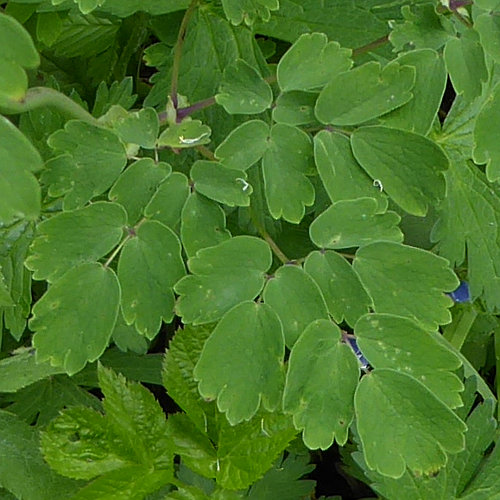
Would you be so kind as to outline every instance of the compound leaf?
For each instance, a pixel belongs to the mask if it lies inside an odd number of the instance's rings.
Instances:
[[[117,278],[113,271],[96,263],[84,263],[72,268],[50,286],[48,290],[33,307],[30,328],[34,331],[33,344],[37,351],[37,360],[41,362],[49,360],[53,366],[60,366],[70,375],[79,372],[88,361],[93,362],[103,353],[109,342],[116,321],[120,299],[120,290]]]
[[[124,142],[129,143],[137,144],[142,147],[148,149],[154,149],[159,130],[159,121],[157,112],[152,108],[147,107],[138,111],[129,113],[123,118],[113,123],[113,128]]]
[[[402,130],[378,126],[360,128],[352,133],[351,142],[354,156],[364,169],[399,206],[408,213],[419,216],[426,215],[429,205],[433,205],[443,199],[445,194],[445,182],[442,172],[448,168],[449,160],[440,147],[434,142],[420,135]],[[416,170],[415,165],[420,166]]]
[[[427,329],[434,330],[441,324],[448,324],[451,320],[451,315],[448,309],[452,306],[452,300],[443,292],[451,292],[458,287],[459,281],[451,269],[447,260],[421,249],[390,242],[376,242],[358,249],[353,263],[353,267],[372,299],[375,312],[393,314],[410,318],[415,320]]]
[[[372,61],[356,68],[339,74],[330,81],[320,93],[315,108],[316,116],[321,123],[339,125],[339,126],[360,124],[400,107],[412,98],[411,90],[415,82],[415,69],[409,66],[401,66],[397,63],[391,63],[382,68],[380,63]]]
[[[220,318],[232,307],[245,300],[253,300],[262,290],[265,280],[265,272],[271,267],[272,257],[268,244],[261,239],[249,236],[237,236],[212,247],[203,249],[197,252],[196,256],[189,258],[188,267],[192,274],[181,279],[174,287],[176,293],[180,295],[176,308],[184,323],[202,324],[211,322]]]
[[[293,420],[296,428],[303,431],[303,442],[311,449],[327,449],[333,444],[334,438],[341,447],[346,443],[349,429],[354,417],[354,394],[359,378],[359,363],[351,348],[342,342],[340,329],[329,320],[316,320],[308,325],[293,346],[290,356],[283,400],[284,411],[293,415]]]
[[[381,214],[377,213],[377,201],[373,198],[360,198],[352,200],[342,200],[333,204],[313,221],[309,228],[310,237],[314,244],[320,248],[339,249],[365,245],[374,241],[388,241],[403,242],[403,234],[398,226],[400,219],[398,214],[391,211]]]
[[[269,280],[263,293],[264,301],[276,311],[282,323],[287,347],[291,348],[306,326],[316,319],[328,319],[328,313],[325,301],[318,286],[310,276],[299,267],[292,265],[287,265],[279,268],[273,277]]]
[[[229,423],[233,425],[252,418],[261,405],[268,411],[274,411],[280,402],[284,378],[283,360],[285,351],[284,339],[279,318],[269,305],[247,301],[239,304],[224,315],[206,342],[198,362],[194,370],[194,378],[199,381],[199,391],[202,396],[210,400],[217,400],[218,409],[226,414]]]
[[[30,254],[26,260],[26,266],[34,272],[33,277],[38,280],[46,280],[52,283],[59,278],[67,271],[82,263],[96,261],[112,250],[121,240],[127,219],[124,209],[118,204],[100,201],[83,208],[60,213],[40,223],[37,228],[37,233],[30,249]],[[58,252],[53,252],[56,247]]]
[[[356,338],[358,346],[374,368],[390,368],[407,374],[417,379],[450,408],[462,406],[460,394],[464,387],[461,381],[454,372],[462,365],[461,360],[441,342],[436,339],[435,332],[429,332],[410,319],[390,314],[368,314],[359,319],[355,327]]]
[[[149,339],[154,338],[158,332],[163,321],[170,322],[174,315],[174,296],[172,287],[185,273],[184,265],[181,255],[181,246],[178,238],[172,230],[157,221],[146,221],[138,227],[134,236],[127,241],[122,249],[118,265],[118,277],[122,292],[121,306],[124,318],[127,324],[135,324],[137,330]]]
[[[281,58],[277,68],[277,78],[279,86],[283,92],[294,90],[310,90],[319,88],[326,84],[339,73],[349,70],[353,64],[350,49],[342,48],[338,42],[328,42],[327,36],[323,33],[307,33],[301,35]]]

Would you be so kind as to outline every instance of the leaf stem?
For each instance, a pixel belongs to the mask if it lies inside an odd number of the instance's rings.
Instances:
[[[131,239],[136,236],[136,232],[142,224],[148,220],[148,219],[144,217],[133,227],[128,227],[127,229],[128,233],[122,241],[118,245],[113,251],[106,261],[103,266],[107,268],[121,250],[126,243]]]
[[[3,111],[7,114],[15,114],[27,112],[31,110],[45,106],[53,107],[62,113],[72,118],[87,122],[100,127],[99,121],[77,103],[67,96],[54,89],[42,87],[34,87],[27,90],[24,98],[20,101],[11,101]]]
[[[171,87],[171,97],[174,108],[177,110],[178,104],[178,95],[177,95],[180,64],[183,46],[185,39],[187,27],[196,7],[198,0],[192,0],[183,17],[179,30],[177,39],[174,50],[174,55],[172,68]]]
[[[291,261],[283,252],[272,238],[267,231],[262,228],[258,228],[259,232],[262,237],[269,245],[274,253],[283,264],[287,264],[291,262]]]
[[[443,335],[445,339],[459,351],[460,351],[475,320],[478,314],[475,308],[471,305],[462,309],[454,322],[444,329]]]
[[[364,53],[369,52],[383,45],[389,41],[389,35],[385,35],[385,36],[379,38],[365,45],[355,49],[353,49],[352,54],[353,57],[356,57]]]

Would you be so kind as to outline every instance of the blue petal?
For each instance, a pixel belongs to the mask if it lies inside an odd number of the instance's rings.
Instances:
[[[448,294],[456,303],[470,302],[471,298],[470,295],[469,286],[467,282],[463,281],[461,281],[459,287],[454,291]]]

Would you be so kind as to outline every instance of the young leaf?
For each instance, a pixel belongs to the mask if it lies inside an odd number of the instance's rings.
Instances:
[[[265,273],[272,264],[272,256],[269,247],[265,241],[251,236],[237,236],[215,246],[198,251],[196,255],[188,260],[188,267],[192,274],[181,279],[174,287],[175,292],[180,296],[177,304],[176,311],[183,319],[184,323],[202,324],[214,321],[222,317],[230,309],[244,300],[253,300],[261,291],[265,282]]]
[[[70,375],[79,372],[88,361],[94,361],[103,353],[109,342],[117,316],[120,298],[120,290],[117,278],[113,271],[95,263],[84,263],[71,269],[55,282],[50,287],[33,308],[30,328],[34,331],[33,344],[37,351],[37,360],[41,362],[49,360],[53,366],[60,366]]]
[[[360,198],[353,200],[342,200],[333,204],[313,221],[309,228],[310,237],[314,244],[320,248],[339,249],[365,245],[375,241],[388,241],[403,242],[403,234],[397,225],[401,219],[397,213],[391,211],[381,214],[377,212],[377,201],[373,198]]]
[[[306,176],[310,172],[312,161],[312,148],[311,141],[308,135],[298,128],[280,124],[275,124],[271,130],[269,148],[264,154],[262,165],[264,178],[266,199],[269,211],[275,219],[282,218],[293,223],[299,223],[303,218],[305,211],[305,207],[314,204],[315,194],[314,187]]]
[[[178,149],[189,148],[209,143],[210,142],[211,128],[204,124],[199,120],[186,120],[181,123],[171,125],[161,133],[157,141],[157,146],[161,147],[165,146]]]
[[[314,138],[314,156],[319,175],[326,190],[332,202],[368,197],[375,198],[377,202],[378,212],[384,212],[388,205],[387,197],[372,181],[353,156],[351,146],[348,138],[337,133],[321,130]]]
[[[293,126],[309,124],[316,122],[316,118],[314,114],[314,109],[317,97],[317,93],[311,92],[292,91],[281,94],[277,99],[272,112],[272,117],[275,122]]]
[[[26,260],[26,266],[34,272],[33,277],[38,280],[44,279],[50,282],[54,282],[69,270],[83,263],[96,261],[112,250],[121,240],[127,219],[124,209],[118,204],[100,201],[83,208],[61,213],[40,223],[37,228],[37,234],[30,248],[30,254]],[[57,247],[57,253],[54,253],[54,247]]]
[[[251,120],[245,122],[233,130],[215,150],[215,156],[226,166],[233,169],[246,170],[258,161],[264,154],[268,147],[268,140],[270,131],[269,127],[265,122],[258,120]]]
[[[376,242],[358,249],[353,263],[353,267],[373,301],[375,312],[393,314],[407,317],[415,320],[427,329],[434,330],[441,324],[448,324],[451,320],[451,315],[448,309],[452,306],[452,300],[443,293],[453,291],[458,287],[459,281],[451,269],[447,260],[421,249],[390,242]]]
[[[368,314],[359,319],[355,327],[356,338],[358,346],[374,368],[390,368],[407,374],[417,379],[450,408],[462,407],[462,401],[460,395],[464,388],[462,383],[455,373],[462,364],[460,359],[435,338],[435,333],[427,331],[412,320],[390,314]]]
[[[359,364],[352,350],[341,342],[341,330],[329,320],[315,320],[307,326],[294,345],[291,351],[283,399],[283,408],[286,413],[292,414],[295,427],[299,430],[303,430],[303,441],[309,449],[328,449],[335,439],[340,446],[346,443],[349,429],[354,417],[354,394],[359,378]]]
[[[95,126],[83,121],[72,120],[67,122],[64,129],[57,131],[49,137],[48,143],[57,153],[62,155],[54,158],[46,164],[46,169],[42,176],[42,182],[49,186],[49,195],[53,197],[64,196],[64,209],[69,210],[81,207],[94,197],[100,195],[111,186],[127,163],[126,151],[120,139],[112,132],[103,128]]]
[[[350,57],[352,52],[350,49],[342,48],[338,42],[328,42],[327,36],[323,33],[306,33],[301,35],[281,58],[277,68],[277,78],[279,86],[283,92],[295,90],[310,90],[319,88],[325,85],[336,75],[350,69],[353,63]]]
[[[253,417],[261,404],[267,411],[274,411],[280,402],[284,376],[283,361],[285,350],[284,339],[279,318],[269,306],[248,301],[239,304],[224,315],[205,344],[199,360],[194,370],[194,378],[199,381],[199,391],[203,397],[212,400],[216,399],[219,411],[226,413],[231,426]]]
[[[382,68],[380,63],[372,61],[347,72],[341,73],[333,78],[320,93],[315,108],[316,116],[321,123],[339,125],[357,125],[377,117],[401,106],[412,98],[411,90],[415,82],[415,69],[409,66],[401,66],[397,63],[391,63]]]
[[[226,167],[218,162],[214,162],[203,160],[197,160],[191,168],[190,175],[194,183],[194,188],[200,193],[208,198],[230,206],[249,206],[252,187],[246,181],[246,174],[240,170],[232,169]]]
[[[214,246],[231,238],[231,235],[226,228],[226,221],[225,214],[221,207],[216,203],[193,191],[188,197],[183,207],[181,215],[181,238],[184,249],[188,257],[195,255],[197,251],[204,248]]]
[[[450,162],[441,148],[434,142],[420,135],[405,131],[386,127],[374,126],[360,128],[353,132],[351,139],[351,143],[354,155],[357,160],[365,170],[402,209],[411,214],[419,216],[425,216],[429,207],[443,199],[445,194],[445,182],[442,172],[448,168]],[[417,170],[414,165],[420,165]]]
[[[135,112],[127,114],[124,118],[119,120],[113,124],[113,128],[124,142],[129,143],[137,144],[142,147],[148,149],[154,149],[159,130],[159,120],[156,111],[152,108],[147,107]]]
[[[279,268],[267,284],[263,294],[265,303],[271,306],[277,313],[281,321],[287,347],[291,348],[306,326],[316,319],[328,319],[327,306],[319,288],[312,278],[299,267],[292,265],[287,265]]]
[[[168,322],[172,321],[174,314],[174,296],[172,288],[177,281],[185,274],[184,264],[181,255],[181,245],[175,233],[170,229],[157,221],[146,221],[137,228],[136,234],[127,241],[122,249],[118,265],[118,277],[122,293],[121,306],[124,318],[127,324],[135,323],[136,329],[150,339],[154,338],[160,329],[162,321]]]
[[[473,153],[473,158],[475,162],[481,164],[486,163],[486,176],[489,182],[494,182],[500,180],[500,148],[496,136],[494,132],[499,124],[500,102],[500,85],[496,85],[491,96],[485,103],[477,117],[474,132],[475,147]]]
[[[237,59],[234,64],[227,66],[224,70],[222,81],[220,85],[219,92],[215,97],[217,103],[222,106],[230,114],[258,114],[263,112],[270,107],[273,96],[271,88],[267,82],[262,78],[257,70],[242,59]]]
[[[256,19],[260,18],[264,21],[268,21],[270,17],[270,11],[277,10],[279,7],[279,0],[222,0],[223,9],[225,14],[232,24],[238,25],[245,21],[246,24],[250,26],[254,23]]]
[[[146,206],[150,201],[157,188],[170,174],[172,170],[169,164],[162,162],[156,163],[150,158],[143,158],[130,165],[119,177],[108,193],[108,199],[118,203],[124,207],[127,212],[129,225],[134,225],[140,218]]]
[[[465,445],[464,434],[467,427],[443,402],[438,399],[423,385],[414,378],[395,370],[385,369],[378,369],[362,378],[355,395],[355,408],[357,420],[357,429],[362,442],[365,459],[369,468],[376,470],[383,475],[395,478],[402,477],[407,466],[414,474],[434,474],[446,464],[447,457],[446,453],[457,453],[463,450]]]
[[[362,285],[358,276],[353,270],[351,265],[338,253],[331,251],[322,252],[314,251],[309,254],[304,263],[304,270],[313,278],[320,288],[331,316],[340,324],[344,319],[352,327],[361,316],[367,313],[372,305],[371,299]]]
[[[0,199],[0,223],[5,226],[10,225],[22,218],[35,219],[39,216],[41,201],[41,191],[38,183],[32,172],[40,169],[44,165],[38,152],[24,135],[8,120],[0,115],[0,135],[3,139],[0,143],[0,191],[2,195]],[[3,19],[4,15],[0,13],[0,19]]]

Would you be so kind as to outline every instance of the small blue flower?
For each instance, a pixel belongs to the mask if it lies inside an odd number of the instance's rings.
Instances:
[[[362,353],[357,344],[357,343],[356,339],[352,336],[346,336],[345,338],[354,352],[359,361],[360,361],[361,367],[364,370],[368,370],[370,367],[368,360],[364,357]]]
[[[448,294],[452,298],[454,302],[459,303],[470,302],[471,300],[470,294],[469,287],[468,283],[464,281],[461,281],[459,287],[454,291]]]

